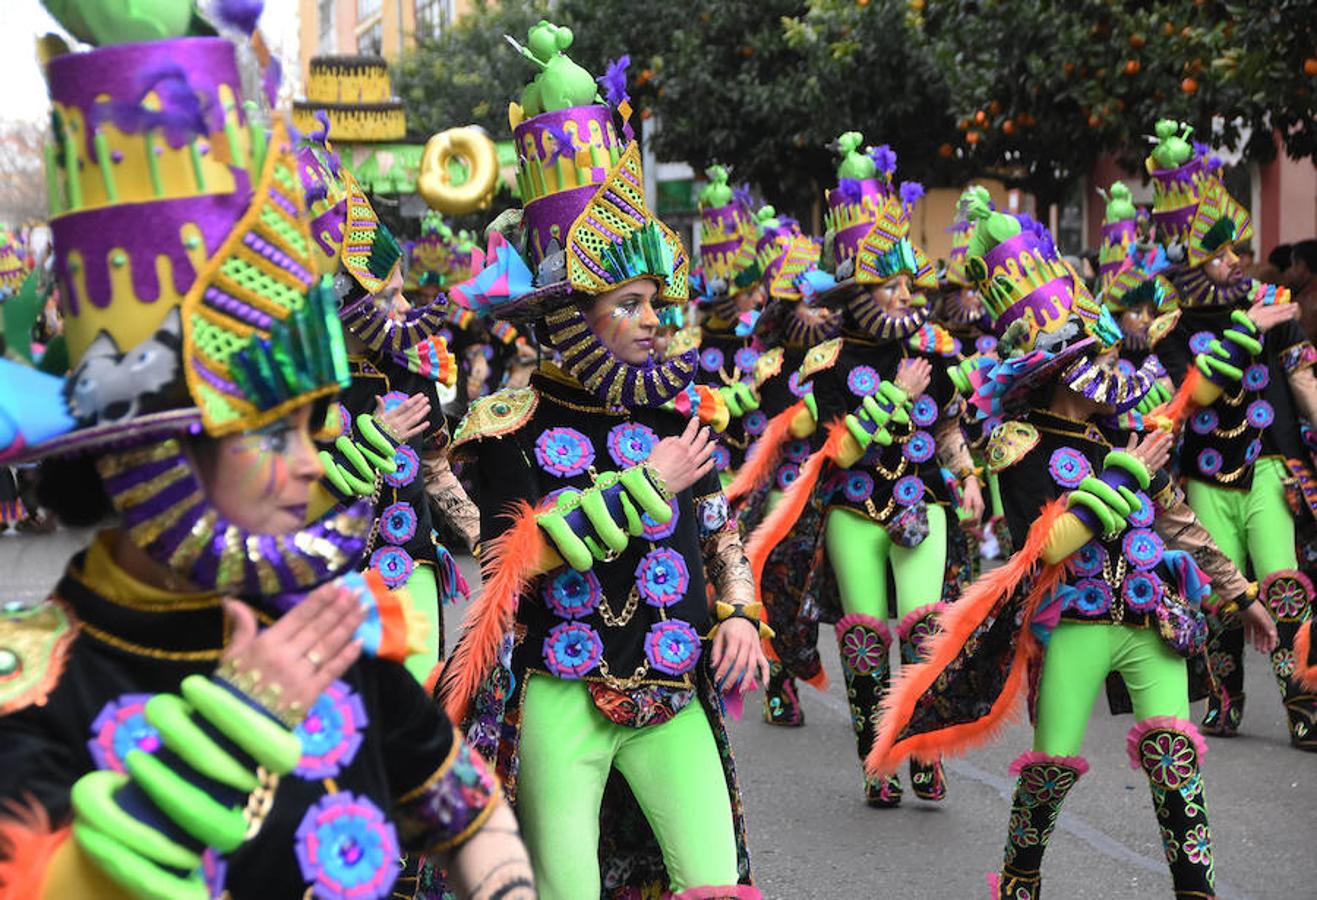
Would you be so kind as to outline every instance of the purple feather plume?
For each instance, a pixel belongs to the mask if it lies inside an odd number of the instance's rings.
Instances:
[[[630,99],[626,89],[627,81],[627,72],[630,62],[630,54],[624,54],[608,64],[604,75],[597,77],[596,81],[604,88],[605,98],[610,105],[615,108]]]
[[[860,181],[856,179],[845,178],[841,178],[835,193],[839,194],[846,202],[853,203],[859,203],[863,196],[863,189]]]
[[[748,183],[743,183],[733,189],[733,202],[742,206],[748,209],[754,209],[753,197]]]
[[[899,191],[899,196],[903,206],[908,210],[912,209],[918,200],[925,196],[925,188],[921,183],[914,181],[905,181],[900,184]]]
[[[219,0],[215,11],[218,18],[224,23],[236,28],[249,36],[255,31],[259,19],[263,11],[264,0]]]
[[[560,126],[549,124],[546,130],[554,138],[555,147],[550,157],[546,160],[546,164],[551,164],[560,158],[564,158],[571,162],[577,150],[571,136]]]
[[[92,129],[108,118],[121,132],[138,133],[158,128],[163,129],[170,147],[178,148],[195,136],[209,134],[210,129],[202,99],[191,87],[182,68],[170,62],[144,71],[139,79],[139,89],[135,99],[128,101],[103,101],[95,105],[92,114]],[[156,92],[161,108],[157,110],[143,106],[146,95]]]
[[[868,154],[880,171],[889,176],[895,171],[897,164],[897,155],[888,144],[882,144],[869,150]]]
[[[1045,255],[1051,255],[1055,253],[1054,239],[1048,228],[1028,213],[1020,213],[1016,217],[1024,231],[1032,232],[1039,240]]]

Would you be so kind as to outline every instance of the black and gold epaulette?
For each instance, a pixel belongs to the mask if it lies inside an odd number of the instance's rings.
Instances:
[[[776,347],[761,354],[755,363],[754,378],[756,385],[761,385],[771,378],[779,374],[782,369],[784,361],[784,350],[780,347]]]
[[[539,394],[531,388],[507,388],[477,400],[469,408],[467,414],[459,425],[453,440],[453,447],[457,448],[469,442],[509,434],[517,430],[530,420],[539,402]]]
[[[837,337],[812,347],[806,354],[800,369],[800,378],[807,379],[821,371],[829,369],[837,362],[843,345],[843,338]]]
[[[43,705],[58,683],[63,672],[69,647],[77,633],[76,621],[66,607],[57,600],[49,600],[31,605],[6,604],[0,615],[0,714],[7,714],[34,705]]]
[[[998,473],[1019,462],[1037,445],[1040,439],[1038,431],[1030,424],[1019,421],[1006,421],[994,428],[988,440],[986,451],[986,462],[991,472]]]

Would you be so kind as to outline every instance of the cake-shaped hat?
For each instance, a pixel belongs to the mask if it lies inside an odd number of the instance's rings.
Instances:
[[[453,256],[454,233],[438,211],[427,210],[421,221],[420,235],[412,245],[408,276],[415,284],[435,285],[441,287],[447,283]]]
[[[1130,190],[1122,181],[1115,181],[1106,192],[1100,191],[1106,201],[1105,212],[1101,228],[1099,255],[1099,286],[1104,289],[1118,272],[1126,266],[1129,246],[1137,239],[1138,211],[1133,202]]]
[[[626,89],[627,56],[620,57],[598,80],[605,98],[598,97],[595,78],[565,55],[573,40],[571,30],[543,21],[532,27],[525,47],[512,42],[540,71],[510,108],[523,208],[518,229],[516,213],[504,213],[490,230],[488,250],[473,261],[474,278],[451,289],[451,300],[479,314],[512,320],[543,320],[542,341],[558,353],[565,367],[611,406],[650,405],[667,401],[684,387],[694,372],[695,352],[645,366],[628,365],[609,354],[588,327],[575,301],[577,295],[594,296],[644,278],[658,283],[658,301],[685,302],[689,295],[689,263],[680,239],[647,208],[640,152],[628,126],[631,108]],[[613,113],[621,115],[622,137],[614,128]],[[515,246],[507,241],[503,231],[514,232]]]
[[[1225,246],[1251,238],[1253,232],[1249,213],[1229,195],[1220,177],[1220,160],[1209,156],[1206,146],[1190,144],[1189,139],[1193,128],[1168,119],[1156,122],[1156,144],[1146,161],[1146,167],[1153,180],[1154,198],[1152,218],[1160,240],[1166,246],[1172,262],[1193,268],[1201,265]]]
[[[249,597],[296,594],[352,568],[370,526],[369,503],[331,513],[291,534],[255,534],[228,520],[210,503],[181,437],[203,433],[212,438],[260,428],[345,387],[350,378],[332,288],[316,276],[303,193],[290,138],[280,121],[269,134],[244,106],[234,46],[183,3],[189,14],[178,20],[118,15],[119,5],[107,5],[94,16],[61,13],[61,21],[82,39],[101,46],[54,56],[47,65],[53,124],[48,174],[57,277],[72,372],[64,379],[0,360],[0,459],[31,459],[74,452],[91,456],[126,535],[154,560],[200,588]]]
[[[759,229],[745,193],[728,185],[728,169],[715,164],[706,171],[709,181],[700,194],[700,245],[699,262],[710,296],[732,295],[749,286],[755,279],[756,248],[759,238]]]
[[[0,228],[0,300],[15,293],[17,293],[27,275],[28,270],[23,255],[22,248],[15,234]]]
[[[1030,218],[1013,216],[994,210],[986,189],[974,186],[961,197],[960,212],[975,225],[967,252],[966,272],[979,289],[999,340],[997,351],[1001,360],[975,388],[971,401],[983,417],[998,415],[1024,399],[1030,390],[1051,378],[1120,413],[1134,406],[1157,377],[1151,364],[1131,375],[1111,370],[1095,361],[1095,355],[1118,342],[1122,333],[1109,312],[1095,301],[1074,269],[1059,256],[1048,229]]]
[[[343,142],[377,142],[402,140],[406,134],[405,104],[393,94],[386,60],[376,56],[317,56],[310,59],[305,100],[294,101],[293,116],[294,125],[302,134],[317,130],[317,122],[325,118],[336,140]]]

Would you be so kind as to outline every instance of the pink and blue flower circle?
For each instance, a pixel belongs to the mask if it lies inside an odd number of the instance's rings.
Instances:
[[[938,419],[938,406],[932,397],[926,394],[921,394],[914,402],[911,409],[911,417],[915,424],[924,428],[932,426]]]
[[[1105,548],[1098,541],[1089,541],[1071,556],[1067,562],[1069,569],[1077,576],[1084,578],[1095,577],[1102,572],[1107,556]]]
[[[665,674],[675,676],[684,674],[692,670],[698,661],[701,651],[700,638],[692,626],[682,620],[670,620],[655,623],[650,629],[645,640],[646,657],[652,667]]]
[[[397,864],[400,848],[394,827],[367,797],[344,792],[327,795],[308,809],[296,832],[296,855],[303,879],[312,885],[315,896],[365,898],[372,900],[388,896],[400,870]]]
[[[1063,487],[1075,489],[1086,477],[1092,475],[1092,467],[1088,459],[1081,452],[1069,447],[1061,447],[1054,451],[1049,460],[1049,471],[1054,481]]]
[[[397,502],[385,508],[380,516],[379,523],[380,533],[386,541],[392,544],[399,545],[405,544],[415,536],[417,525],[417,515],[409,503],[403,502]]]
[[[1151,526],[1155,515],[1152,501],[1144,491],[1136,491],[1135,496],[1140,502],[1140,508],[1131,512],[1126,518],[1130,525],[1137,528],[1146,528]]]
[[[1260,455],[1262,447],[1262,443],[1260,439],[1254,438],[1248,445],[1245,450],[1244,459],[1245,463],[1251,463],[1257,460]]]
[[[847,386],[854,395],[862,397],[871,396],[878,392],[880,379],[875,369],[866,365],[858,365],[847,374]]]
[[[922,430],[914,432],[902,448],[902,452],[906,459],[915,463],[922,463],[932,458],[935,452],[935,442],[931,434]]]
[[[730,452],[723,444],[718,444],[714,449],[712,455],[715,470],[720,472],[726,470],[730,467],[731,459]]]
[[[573,428],[562,426],[547,429],[536,439],[535,456],[542,469],[561,478],[569,478],[585,473],[594,462],[595,454],[592,444],[585,435]]]
[[[609,432],[607,438],[608,451],[614,462],[619,466],[628,467],[643,463],[648,459],[658,441],[656,433],[646,425],[628,422],[613,427]]]
[[[920,477],[913,475],[908,475],[898,480],[893,487],[893,497],[896,503],[903,506],[910,506],[921,500],[925,492],[925,485]]]
[[[713,347],[708,347],[701,351],[700,356],[700,365],[703,370],[710,373],[719,372],[723,367],[725,361],[725,357],[723,353],[719,348]]]
[[[1245,389],[1251,391],[1260,391],[1269,384],[1270,376],[1267,365],[1260,363],[1249,366],[1245,371],[1241,382]]]
[[[1200,472],[1205,475],[1210,476],[1217,474],[1221,470],[1223,463],[1223,458],[1221,453],[1214,448],[1209,447],[1202,450],[1197,457],[1197,465]]]
[[[735,352],[734,357],[734,365],[743,373],[749,373],[753,371],[760,356],[759,352],[751,347],[742,347]]]
[[[386,586],[393,588],[401,587],[410,577],[414,568],[414,561],[407,551],[397,546],[379,547],[370,557],[369,567],[379,572]]]
[[[598,633],[586,623],[570,621],[559,624],[551,629],[544,640],[542,652],[546,667],[557,677],[568,680],[579,679],[597,667],[603,652],[603,643]]]
[[[1248,407],[1246,413],[1247,420],[1253,428],[1264,429],[1271,425],[1275,418],[1274,408],[1268,401],[1259,399],[1251,403]]]
[[[1198,410],[1190,419],[1190,427],[1193,432],[1200,435],[1205,435],[1210,433],[1219,426],[1219,414],[1211,408]]]
[[[784,452],[785,457],[792,462],[801,463],[805,462],[809,458],[811,447],[808,441],[801,439],[793,439],[787,443]]]
[[[799,467],[796,463],[790,462],[785,462],[778,466],[775,478],[776,487],[781,490],[787,490],[799,477]]]
[[[390,391],[383,395],[382,399],[385,411],[391,411],[402,405],[407,400],[408,395],[399,391]]]
[[[1210,348],[1212,341],[1215,340],[1215,335],[1209,331],[1201,331],[1192,335],[1189,340],[1189,348],[1194,354],[1206,353]]]
[[[647,513],[642,513],[641,518],[644,538],[649,541],[659,541],[671,536],[674,532],[679,518],[679,506],[675,497],[669,501],[669,505],[672,510],[672,516],[666,524],[659,524]]]
[[[602,586],[593,571],[581,572],[566,566],[553,576],[544,578],[541,594],[546,606],[555,614],[563,618],[574,619],[586,617],[597,608],[602,598]]]
[[[144,693],[129,693],[107,702],[91,725],[91,738],[86,744],[98,769],[124,773],[126,769],[123,760],[130,751],[137,750],[153,755],[160,747],[162,742],[158,731],[146,719],[143,708],[152,695]]]
[[[861,503],[872,496],[874,486],[874,482],[871,476],[864,472],[852,472],[847,475],[842,488],[843,493],[847,500],[854,503]]]
[[[811,392],[812,388],[812,382],[808,381],[802,382],[799,371],[793,371],[788,378],[788,388],[792,395],[798,398],[803,398]]]
[[[984,355],[988,355],[992,353],[996,350],[998,343],[998,339],[990,335],[980,335],[975,342],[975,348],[978,353]]]
[[[638,563],[634,573],[635,583],[640,596],[651,606],[662,608],[670,606],[684,598],[690,583],[689,571],[681,554],[670,548],[662,547],[648,552]]]
[[[1155,610],[1160,601],[1164,588],[1159,579],[1147,572],[1138,572],[1127,577],[1121,588],[1121,595],[1128,609],[1138,613],[1147,613]]]
[[[394,488],[405,487],[413,482],[419,471],[419,457],[413,448],[405,444],[400,444],[396,449],[394,458],[395,466],[395,472],[383,475],[384,482]]]
[[[751,436],[757,436],[763,433],[768,423],[768,416],[761,410],[752,410],[744,415],[743,420],[744,431]]]
[[[363,741],[363,735],[369,721],[359,695],[343,681],[335,681],[312,705],[302,723],[297,726],[295,733],[301,742],[302,754],[295,773],[304,779],[313,780],[335,777],[353,761]]]
[[[1096,579],[1084,579],[1074,585],[1074,593],[1068,598],[1068,605],[1081,616],[1096,618],[1104,615],[1110,610],[1113,597],[1111,589],[1104,581]]]
[[[1128,531],[1122,542],[1122,552],[1137,571],[1146,571],[1156,566],[1163,558],[1165,547],[1163,540],[1154,532],[1144,527]]]
[[[1131,361],[1121,358],[1116,362],[1116,372],[1121,375],[1128,378],[1134,376],[1137,370]]]

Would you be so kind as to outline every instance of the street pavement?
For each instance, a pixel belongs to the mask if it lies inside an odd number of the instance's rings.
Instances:
[[[898,810],[875,810],[863,805],[859,767],[831,628],[823,630],[822,651],[832,685],[825,694],[801,687],[807,725],[799,729],[772,728],[761,721],[758,694],[747,701],[745,718],[730,727],[744,796],[755,876],[765,898],[987,898],[984,873],[999,866],[1013,782],[1007,772],[1010,761],[1030,745],[1028,725],[1014,723],[990,746],[948,762],[949,799],[936,805],[908,798]],[[1317,853],[1313,852],[1317,815],[1317,757],[1290,749],[1278,694],[1264,659],[1250,650],[1246,688],[1249,700],[1243,735],[1232,740],[1211,739],[1205,774],[1215,849],[1218,893],[1221,898],[1317,898]],[[1109,716],[1100,697],[1083,748],[1092,768],[1071,793],[1045,859],[1046,897],[1103,900],[1171,897],[1170,885],[1146,780],[1128,765],[1124,740],[1133,718]],[[85,533],[62,531],[46,538],[0,534],[0,601],[42,596],[54,583],[66,559],[88,539]],[[463,610],[456,608],[445,613],[451,640]],[[473,584],[478,583],[474,562],[464,558],[461,566]]]

